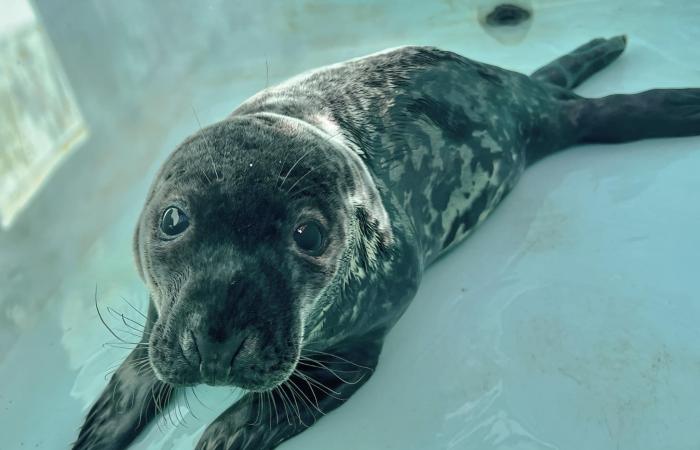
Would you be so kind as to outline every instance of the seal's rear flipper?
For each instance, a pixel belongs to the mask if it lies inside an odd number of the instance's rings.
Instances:
[[[549,83],[569,89],[573,89],[586,79],[612,62],[622,53],[626,45],[626,36],[622,35],[607,39],[601,38],[595,39],[577,48],[573,51],[553,61],[534,72],[531,77],[536,80]]]
[[[700,135],[700,88],[688,89],[655,89],[636,94],[626,94],[612,95],[596,99],[584,99],[583,105],[574,119],[581,133],[579,142],[615,143],[660,137],[675,137]]]

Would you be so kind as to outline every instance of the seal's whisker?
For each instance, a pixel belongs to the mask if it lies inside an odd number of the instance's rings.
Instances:
[[[102,344],[102,347],[105,348],[107,347],[127,350],[131,350],[136,347],[139,343],[131,342],[107,342]]]
[[[156,384],[155,384],[151,386],[151,397],[153,401],[154,405],[154,415],[156,416],[160,413],[158,403],[156,397],[155,390]],[[156,422],[160,431],[162,431],[161,427],[160,426],[160,420]]]
[[[318,410],[320,407],[317,396],[316,397],[315,391],[313,386],[305,377],[301,376],[300,379],[306,383],[314,399],[315,404]],[[294,372],[297,376],[302,375],[301,372],[296,369],[295,370]]]
[[[289,425],[293,425],[290,417],[291,413],[291,403],[287,395],[282,388],[283,385],[281,385],[276,388],[280,394],[280,398],[282,399],[284,406],[285,412],[285,416]],[[289,409],[288,407],[289,404]]]
[[[295,404],[298,397],[300,404],[301,402],[301,406],[305,408],[306,411],[310,411],[311,409],[307,403],[304,400],[297,392],[293,384],[287,384],[295,400]],[[300,422],[307,428],[310,426],[305,423],[301,417],[302,410],[298,408],[299,414],[299,418]],[[315,422],[315,418],[312,412],[311,415]],[[287,381],[291,381],[291,379]],[[307,414],[302,414],[305,415]]]
[[[357,373],[365,369],[363,369],[350,366],[343,369],[336,366],[339,363],[336,361],[330,361],[318,358],[314,358],[304,357],[304,359],[299,358],[300,361],[303,362],[318,364],[329,364],[333,365],[333,370],[339,373]],[[318,365],[313,367],[319,367]]]
[[[165,402],[164,401],[164,397],[166,389],[165,385],[161,385],[158,390],[158,394],[156,396],[157,401],[156,406],[156,410],[158,411],[158,415],[163,419],[165,427],[167,425],[168,419],[168,415],[164,411]],[[163,401],[163,403],[160,402]]]
[[[309,375],[302,372],[298,372],[303,378],[303,379],[315,385],[316,386],[327,395],[338,400],[344,400],[344,398],[338,396],[343,395],[315,379]]]
[[[292,425],[289,419],[289,415],[287,407],[287,404],[285,399],[278,386],[272,390],[277,392],[279,395],[280,400],[284,409],[284,416],[287,420],[288,424]]]
[[[178,425],[178,420],[176,404],[170,402],[172,394],[172,390],[167,390],[165,397],[164,404],[167,409],[167,414],[171,424],[176,429]]]
[[[300,177],[291,185],[289,189],[286,190],[286,194],[289,194],[294,187],[308,175],[314,171],[317,167],[312,167],[312,168],[308,170],[305,174]]]
[[[139,339],[141,338],[141,335],[140,334],[133,331],[121,328],[115,328],[115,331],[117,331],[121,333],[124,333],[131,337]]]
[[[314,398],[316,401],[315,403],[310,399],[309,398],[299,386],[290,378],[288,381],[290,381],[292,386],[296,389],[299,394],[304,398],[308,405],[309,405],[323,415],[325,415],[325,411],[324,413],[320,408],[318,404],[318,401],[314,393]],[[313,393],[313,388],[312,391]]]
[[[134,359],[128,362],[132,368],[135,368],[141,365],[146,362],[149,362],[149,358],[148,355],[147,355]]]
[[[162,434],[163,430],[160,423],[166,419],[160,416],[160,407],[158,403],[158,397],[155,391],[156,386],[161,387],[155,384],[151,388],[151,398],[153,399],[153,403],[154,407],[153,412],[154,417],[158,417],[158,420],[156,420],[156,424],[158,427],[158,429]]]
[[[129,306],[146,320],[148,320],[148,318],[142,311],[137,308],[124,297],[122,296],[119,297]]]
[[[127,325],[128,329],[116,328],[115,327],[115,331],[119,331],[120,333],[124,333],[129,335],[129,336],[137,338],[141,338],[142,334],[139,331],[141,330],[134,329],[131,326]]]
[[[186,406],[189,412],[195,419],[195,420],[199,420],[198,416],[195,414],[191,407],[191,405],[188,399],[187,395],[187,391],[188,390],[184,389],[181,391],[183,392],[184,400]]]
[[[272,403],[270,403],[270,391],[266,391],[262,394],[265,401],[266,404],[267,402],[267,408],[268,412],[267,417],[267,423],[268,429],[272,429]]]
[[[128,410],[132,410],[136,403],[136,397],[137,391],[132,389],[132,391],[130,395],[129,404],[127,407]]]
[[[169,398],[169,402],[171,396],[174,401],[174,409],[173,413],[177,421],[176,427],[179,426],[186,427],[186,419],[182,413],[180,397],[173,393],[176,389],[172,389]]]
[[[146,409],[145,404],[148,398],[149,398],[146,394],[142,399],[140,408],[139,409],[139,417],[137,425],[137,428],[140,427],[143,416],[144,410]],[[148,420],[147,416],[145,420]]]
[[[280,190],[283,187],[284,183],[290,174],[299,162],[300,162],[312,151],[316,149],[317,148],[313,147],[308,150],[301,156],[300,156],[294,164],[290,168],[282,181],[279,186]]]
[[[120,320],[120,313],[116,311],[116,310],[109,306],[107,306],[106,309],[109,314],[114,318],[118,320],[119,318]]]
[[[123,323],[130,328],[137,332],[142,333],[144,332],[145,324],[137,321],[131,318],[126,316],[124,313],[120,313],[121,318]],[[128,324],[130,323],[131,325]]]
[[[288,147],[284,152],[284,159],[281,161],[277,160],[281,163],[280,164],[278,172],[276,176],[277,182],[279,184],[279,179],[283,177],[282,174],[283,170],[288,158],[291,153],[291,151]],[[278,190],[281,186],[278,184],[277,183],[276,187]]]
[[[121,366],[121,363],[116,363],[109,367],[105,372],[104,378],[105,380],[114,372]]]
[[[335,163],[337,161],[328,160],[323,163],[315,166],[308,170],[305,174],[298,178],[292,186],[288,189],[287,189],[286,193],[292,198],[300,192],[302,192],[309,187],[313,187],[314,185],[313,183],[305,188],[300,188],[300,191],[292,192],[293,188],[305,177],[311,173],[319,169],[324,167]]]
[[[286,192],[289,194],[297,183],[307,175],[313,171],[319,168],[324,166],[336,162],[332,160],[327,160],[325,163],[315,166],[308,171],[297,180]],[[278,187],[281,188],[285,181],[296,164],[295,163],[284,178]],[[333,135],[326,138],[324,142],[328,142],[337,136],[342,133],[339,131]],[[312,149],[311,149],[298,160],[297,163],[307,155]],[[290,194],[293,196],[294,194]]]
[[[358,367],[361,368],[373,371],[373,369],[369,367],[358,364],[336,354],[326,352],[317,350],[310,350],[306,352],[308,353],[315,354],[320,354],[336,358],[353,365]]]
[[[176,409],[174,404],[168,410],[167,414],[171,424],[177,429],[178,424],[174,422],[177,420]],[[170,387],[165,389],[164,407],[169,406],[174,389]],[[173,419],[173,415],[175,415],[175,420]]]
[[[119,367],[116,367],[105,372],[103,379],[106,380],[110,379],[111,376],[115,373],[118,368]]]
[[[324,142],[326,143],[331,142],[331,140],[338,136],[342,134],[342,130],[339,131],[332,135],[325,137]]]
[[[296,412],[300,424],[306,425],[303,421],[301,417],[301,413],[299,409],[298,403],[294,394],[294,392],[285,382],[280,386],[283,388],[289,388],[289,393],[293,402],[293,405],[290,401],[290,404],[293,408],[293,412]]]
[[[183,428],[187,428],[188,427],[187,420],[182,410],[183,408],[182,399],[181,397],[176,395],[175,399],[177,410],[181,419],[180,424]]]
[[[261,405],[262,403],[261,398],[261,394],[258,392],[253,392],[253,400],[256,405],[257,413],[255,420],[252,422],[248,423],[248,425],[257,425],[261,415]]]
[[[317,359],[312,359],[304,356],[303,361],[300,357],[300,364],[301,364],[313,367],[322,368],[327,368],[324,366],[319,365],[321,364],[335,364],[328,361],[324,361]],[[338,373],[346,373],[351,374],[360,372],[360,369],[357,368],[353,369],[342,369],[335,367],[332,370]]]
[[[144,324],[137,321],[128,317],[123,313],[117,311],[113,308],[109,306],[105,307],[113,317],[117,319],[121,319],[125,326],[137,332],[142,333],[144,329]]]
[[[135,348],[140,348],[138,347],[146,348],[147,344],[143,343],[131,342],[109,342],[102,344],[102,347],[118,348],[120,349],[131,350]]]
[[[141,368],[150,364],[150,361],[148,357],[144,357],[144,358],[137,361],[135,361],[131,363],[131,367],[137,370],[141,369]]]
[[[267,423],[272,414],[271,407],[269,401],[268,392],[263,390],[260,394],[260,402],[262,403],[262,407],[263,413],[260,421],[260,425],[263,426],[267,425]],[[269,413],[265,414],[265,407],[266,403],[268,407],[268,412]],[[265,420],[265,417],[268,417],[268,420]]]
[[[206,179],[209,184],[212,184],[212,182],[211,180],[203,169],[200,166],[200,171],[202,174]]]
[[[259,391],[258,395],[259,401],[260,415],[259,420],[257,417],[255,422],[257,426],[258,425],[262,423],[264,417],[265,411],[265,398],[263,393]]]
[[[98,289],[96,283],[94,294],[94,302],[98,315],[99,318],[102,323],[113,336],[118,340],[124,343],[129,344],[128,342],[127,342],[115,333],[107,324],[103,317],[98,305],[97,296]]]
[[[144,360],[146,361],[141,361],[141,362],[134,366],[134,368],[138,374],[142,374],[146,372],[150,367],[150,361],[148,360]]]
[[[284,400],[281,396],[277,391],[277,387],[270,389],[274,402],[274,397],[277,395],[279,395],[280,399],[280,404],[284,410],[285,411],[280,411],[286,418],[286,407],[284,401]]]
[[[272,391],[268,391],[269,397],[269,398],[272,402],[272,409],[274,410],[275,416],[275,424],[279,424],[279,419],[276,401],[275,398],[274,389],[270,390]],[[271,422],[271,418],[272,414],[270,414],[270,420]]]
[[[163,414],[164,400],[164,395],[167,390],[167,385],[161,384],[158,388],[158,392],[155,396],[155,404],[157,413],[162,419],[165,425],[167,426],[167,415]]]
[[[178,418],[179,407],[179,403],[176,398],[174,402],[170,402],[172,398],[174,389],[171,389],[167,396],[165,401],[166,405],[169,405],[168,413],[171,418],[174,417],[174,421],[173,425],[176,429],[181,424],[179,416]]]
[[[204,403],[199,397],[194,388],[195,387],[190,387],[191,391],[195,397],[196,399],[202,406],[211,411],[214,411]]]
[[[175,428],[177,428],[177,418],[176,414],[175,405],[170,404],[170,396],[171,392],[166,391],[163,402],[164,406],[164,411],[166,411],[166,415],[171,425]]]
[[[318,364],[318,366],[308,362],[300,362],[299,364],[309,365],[309,366],[326,369],[330,373],[337,378],[342,382],[346,384],[352,385],[357,384],[360,380],[350,381],[345,379],[338,375],[336,370],[330,368],[324,364],[317,361],[313,361]],[[337,371],[340,372],[340,370]],[[348,371],[343,371],[346,372]]]
[[[134,331],[137,335],[142,336],[143,336],[144,330],[144,326],[143,324],[139,324],[131,319],[127,317],[123,314],[121,314],[122,321],[126,327],[127,326],[130,329]],[[138,324],[136,326],[132,325],[129,325],[129,321],[130,322]]]
[[[256,405],[257,414],[254,421],[248,424],[258,426],[262,421],[262,415],[264,411],[263,404],[263,394],[260,392],[253,392],[253,400]]]
[[[203,129],[200,121],[195,109],[191,104],[193,113],[197,122],[201,133],[209,149],[208,155],[209,157],[214,171],[215,179],[218,182],[224,180],[223,175],[220,177],[214,160],[213,155],[214,148],[207,136],[203,133]],[[212,180],[209,180],[210,185]]]

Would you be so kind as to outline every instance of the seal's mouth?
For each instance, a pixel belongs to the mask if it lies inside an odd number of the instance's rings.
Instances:
[[[221,385],[233,385],[253,391],[263,391],[273,388],[287,380],[292,373],[298,361],[298,355],[263,355],[259,348],[258,337],[253,335],[243,337],[239,336],[228,343],[219,351],[215,347],[212,351],[210,343],[198,345],[195,365],[198,369],[201,383],[214,386]]]
[[[206,384],[214,386],[235,386],[253,391],[266,391],[284,383],[293,373],[299,360],[301,349],[301,335],[293,327],[263,322],[259,325],[221,330],[213,326],[218,322],[210,319],[196,321],[207,326],[191,327],[183,327],[179,330],[174,330],[170,320],[155,322],[149,341],[149,360],[157,377],[168,384],[179,386],[191,386],[199,384]]]

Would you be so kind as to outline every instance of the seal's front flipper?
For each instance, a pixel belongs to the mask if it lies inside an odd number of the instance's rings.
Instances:
[[[148,423],[171,396],[172,387],[156,379],[147,361],[147,351],[139,345],[127,358],[117,370],[96,402],[91,408],[80,430],[79,437],[73,445],[73,450],[102,449],[125,449],[144,426]]]
[[[661,137],[676,137],[700,135],[700,87],[689,89],[655,89],[636,94],[626,94],[612,95],[596,99],[585,99],[574,119],[581,131],[579,142],[615,143]]]
[[[251,392],[246,394],[213,422],[205,431],[195,449],[200,450],[270,450],[313,425],[319,418],[341,405],[367,381],[376,366],[381,347],[381,340],[361,341],[351,348],[304,352],[293,375],[284,383],[271,391],[259,393]]]
[[[73,445],[73,450],[120,450],[125,449],[136,436],[167,402],[171,397],[173,387],[158,380],[150,365],[148,357],[148,338],[157,313],[151,301],[142,340],[116,371],[98,399],[91,408],[80,430],[78,438]]]
[[[612,62],[622,53],[626,45],[626,38],[623,34],[609,39],[597,38],[583,45],[537,70],[531,75],[532,79],[549,83],[568,89],[573,89],[586,79]]]

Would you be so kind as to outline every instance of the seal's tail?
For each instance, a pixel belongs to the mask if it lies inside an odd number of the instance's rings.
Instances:
[[[557,59],[535,71],[531,76],[535,80],[546,82],[568,89],[573,89],[586,79],[612,62],[623,52],[627,41],[626,36],[622,35],[607,39],[601,38],[595,39],[577,48],[573,51]]]
[[[568,138],[556,140],[555,148],[564,148],[575,143],[617,143],[657,137],[675,137],[700,135],[700,88],[678,89],[655,89],[635,94],[620,94],[597,98],[583,98],[569,91],[617,58],[625,48],[626,36],[617,36],[609,39],[595,39],[534,72],[531,78],[565,89],[562,93],[558,91],[554,94],[561,97],[563,123],[570,127],[570,133],[563,133]],[[530,156],[533,161],[552,151],[551,149]]]
[[[580,100],[575,122],[579,125],[579,142],[615,143],[661,137],[676,137],[700,135],[700,88],[690,88],[686,89],[655,89],[635,94],[620,94],[597,98]]]

